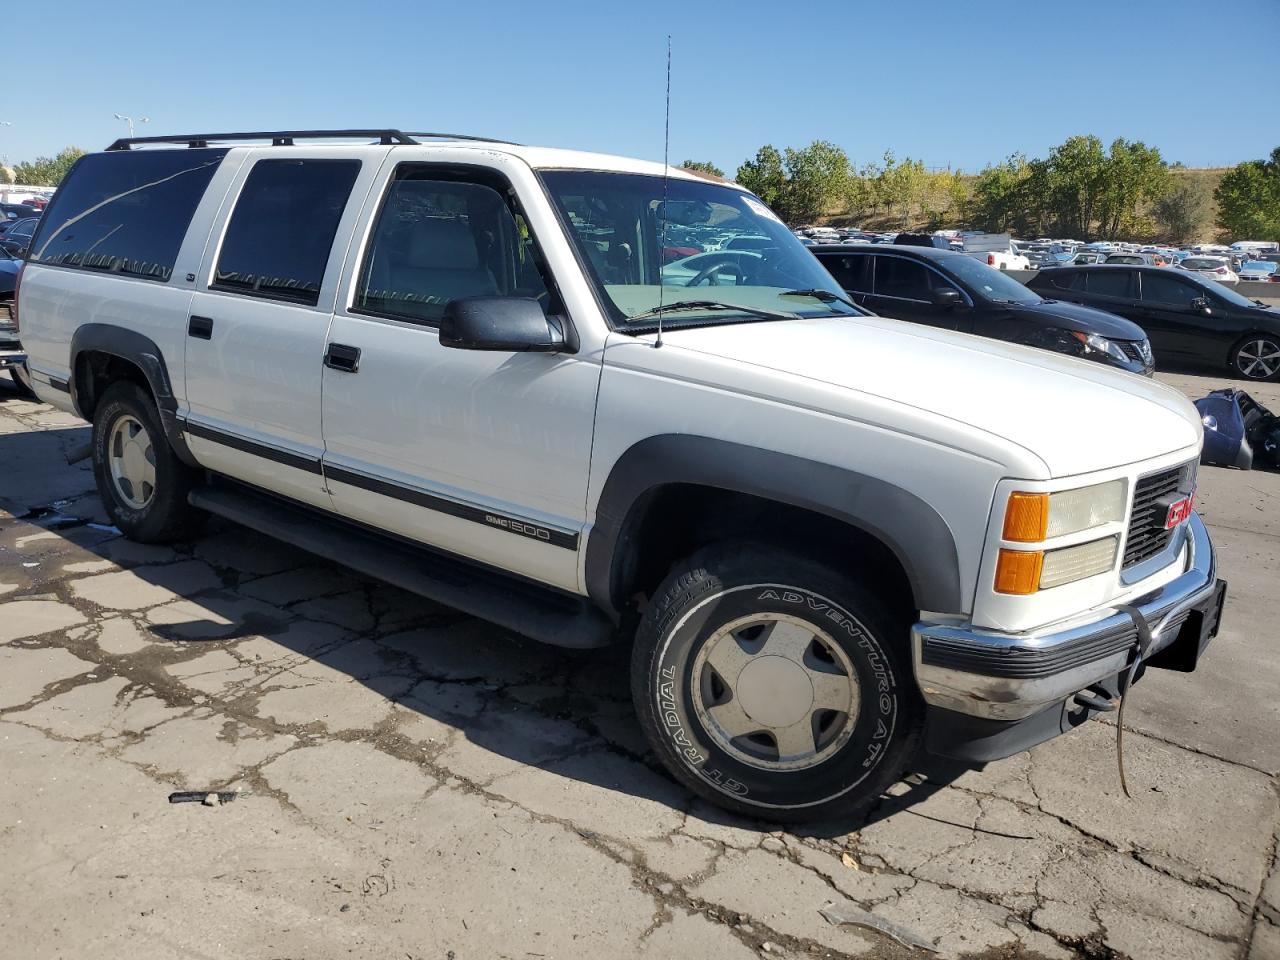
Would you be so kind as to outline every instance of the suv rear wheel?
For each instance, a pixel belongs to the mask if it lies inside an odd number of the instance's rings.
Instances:
[[[802,557],[757,546],[741,545],[704,550],[673,571],[656,593],[641,622],[632,656],[632,689],[641,725],[661,760],[679,781],[713,802],[741,813],[774,820],[796,820],[859,812],[900,776],[917,745],[922,713],[907,654],[907,626],[864,586]]]
[[[121,381],[107,388],[96,407],[93,423],[92,452],[96,483],[105,508],[115,525],[130,539],[150,543],[180,539],[195,532],[204,515],[187,504],[187,494],[199,478],[199,472],[182,463],[170,448],[151,397],[135,383]]]

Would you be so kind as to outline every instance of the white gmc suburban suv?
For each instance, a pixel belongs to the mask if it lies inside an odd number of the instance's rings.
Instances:
[[[853,810],[899,777],[918,746],[977,763],[1024,750],[1109,708],[1143,645],[1146,664],[1190,671],[1216,631],[1224,594],[1204,525],[1191,509],[1202,424],[1186,399],[1157,383],[1062,355],[876,317],[848,303],[832,278],[760,200],[737,186],[645,162],[460,137],[369,130],[130,139],[79,160],[44,215],[19,280],[16,315],[37,394],[93,423],[92,461],[106,509],[126,536],[149,542],[189,535],[202,515],[218,514],[542,641],[578,648],[630,642],[635,709],[656,754],[689,789],[734,810],[779,820]]]

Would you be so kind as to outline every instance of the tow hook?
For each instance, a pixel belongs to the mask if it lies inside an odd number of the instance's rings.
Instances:
[[[1111,712],[1116,710],[1116,704],[1101,686],[1096,684],[1074,695],[1074,701],[1078,704],[1091,710],[1102,712]]]

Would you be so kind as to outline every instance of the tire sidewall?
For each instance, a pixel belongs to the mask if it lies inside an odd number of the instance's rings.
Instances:
[[[647,694],[661,750],[687,775],[720,797],[762,813],[801,812],[879,794],[887,780],[897,776],[903,729],[910,726],[911,705],[900,658],[891,656],[885,644],[886,631],[876,616],[857,615],[849,603],[834,599],[839,590],[832,585],[802,586],[796,578],[760,578],[734,583],[718,579],[696,599],[674,608],[660,630],[650,669]],[[848,656],[859,681],[860,704],[855,726],[846,742],[833,756],[814,766],[789,771],[765,770],[738,759],[719,747],[704,727],[693,704],[697,683],[692,673],[699,649],[722,625],[744,615],[775,612],[799,617],[825,632]]]

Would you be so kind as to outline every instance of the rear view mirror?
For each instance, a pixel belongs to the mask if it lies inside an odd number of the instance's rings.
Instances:
[[[961,293],[957,290],[950,287],[934,289],[931,294],[931,300],[934,305],[943,308],[949,308],[957,306],[963,303],[963,299]]]
[[[545,315],[538,301],[531,298],[503,297],[469,297],[451,300],[446,306],[439,328],[439,340],[442,346],[459,349],[511,352],[556,352],[566,349],[563,332],[556,322]]]

